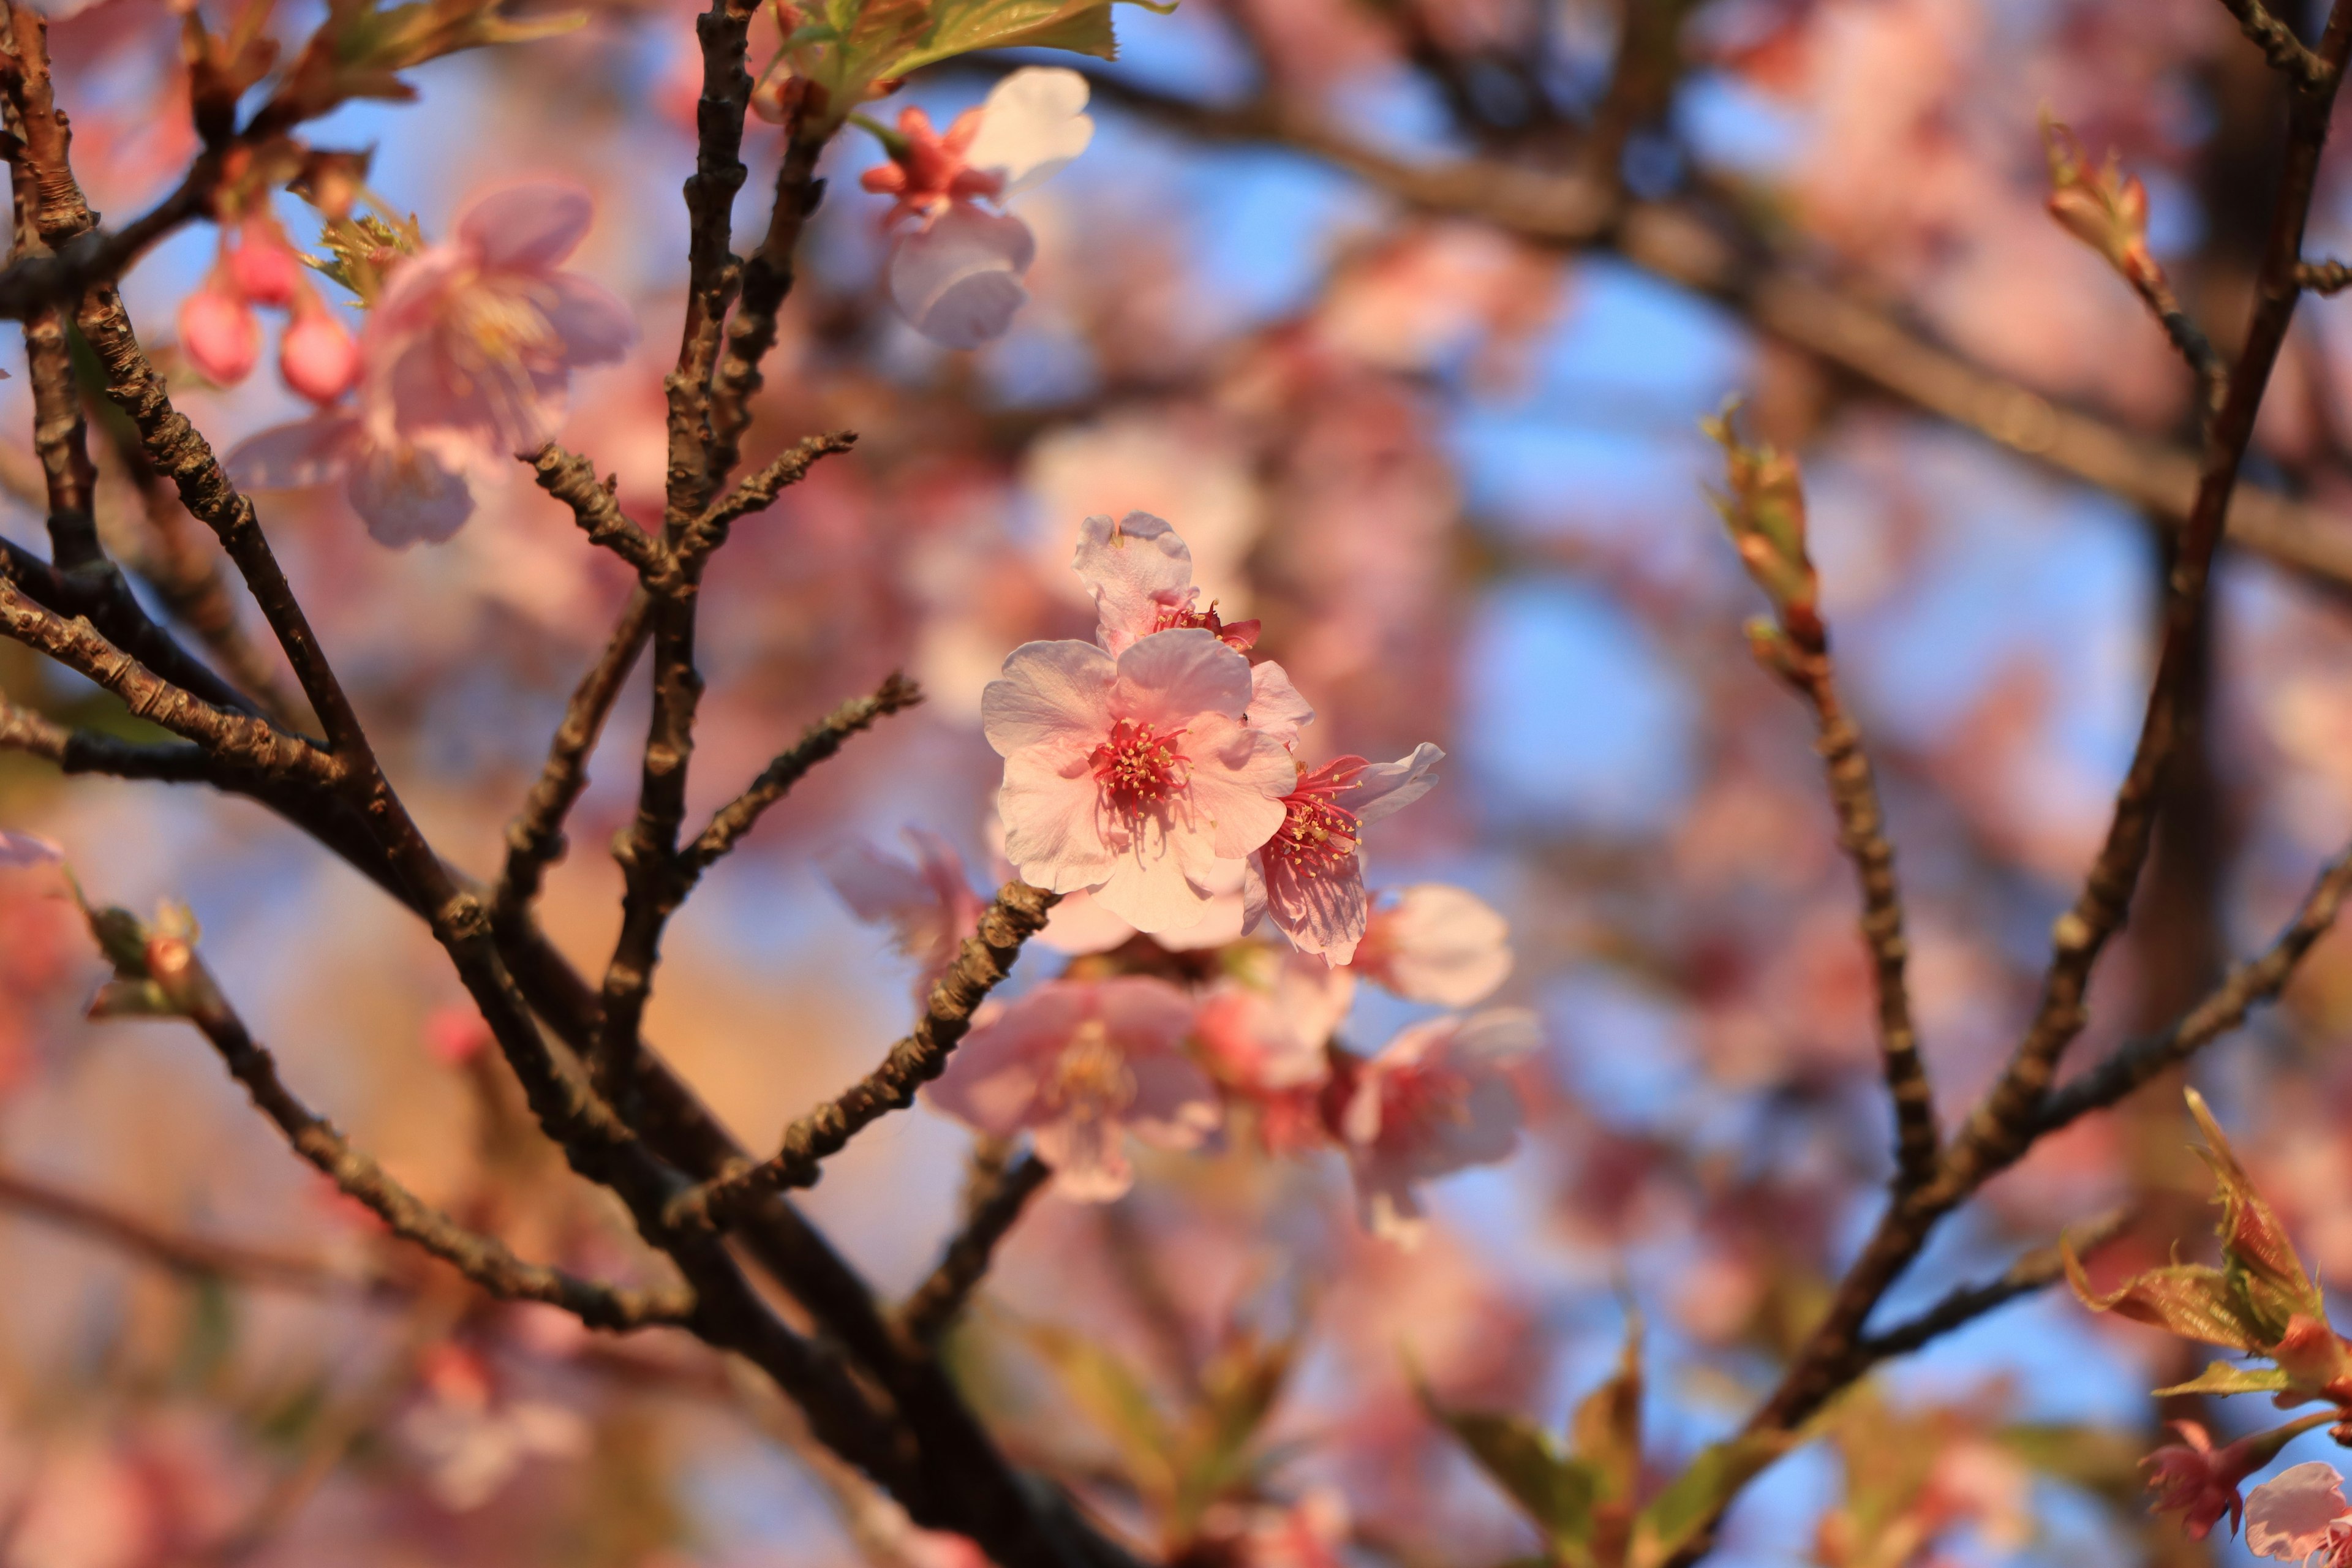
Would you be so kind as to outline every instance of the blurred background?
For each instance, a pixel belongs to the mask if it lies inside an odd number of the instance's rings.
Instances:
[[[1749,657],[1740,623],[1760,608],[1703,488],[1721,457],[1696,428],[1735,392],[1753,429],[1799,454],[1845,686],[1879,768],[1907,897],[1924,1052],[1944,1105],[1966,1104],[2030,1016],[2051,924],[2072,897],[2129,754],[2148,674],[2169,517],[2192,448],[2191,384],[2131,292],[2042,212],[2044,109],[2147,183],[2155,247],[2197,317],[2227,349],[2242,329],[2283,122],[2281,95],[2215,0],[1188,0],[1173,16],[1119,10],[1122,56],[1097,77],[1090,149],[1014,209],[1036,231],[1032,300],[1002,342],[950,353],[909,330],[881,284],[887,199],[860,192],[871,139],[845,134],[750,440],[754,461],[820,428],[862,437],[740,531],[707,595],[694,817],[730,797],[800,728],[899,667],[930,699],[826,763],[715,872],[673,928],[647,1032],[750,1143],[866,1069],[908,1022],[910,964],[854,921],[817,863],[856,840],[894,846],[906,825],[943,834],[988,886],[996,758],[979,736],[980,689],[1013,646],[1093,620],[1067,564],[1087,513],[1167,517],[1227,619],[1259,617],[1318,710],[1301,755],[1451,753],[1438,791],[1383,826],[1375,889],[1434,879],[1472,889],[1509,917],[1517,965],[1499,998],[1539,1012],[1547,1044],[1520,1066],[1528,1131],[1510,1162],[1431,1188],[1432,1234],[1417,1252],[1360,1233],[1337,1158],[1139,1155],[1142,1177],[1110,1205],[1041,1200],[1002,1253],[959,1365],[1008,1447],[1163,1540],[1149,1441],[1105,1388],[1141,1390],[1171,1420],[1192,1418],[1237,1359],[1283,1346],[1288,1372],[1243,1488],[1291,1510],[1343,1562],[1499,1563],[1536,1550],[1535,1536],[1416,1402],[1407,1362],[1451,1403],[1517,1410],[1558,1426],[1608,1370],[1637,1309],[1654,1463],[1672,1463],[1735,1426],[1877,1209],[1889,1140],[1851,871],[1840,857],[1805,710]],[[0,1558],[10,1568],[194,1563],[946,1564],[955,1544],[906,1534],[855,1478],[812,1453],[791,1414],[695,1345],[600,1341],[536,1310],[496,1310],[402,1261],[291,1156],[186,1028],[90,1023],[101,968],[52,873],[0,871]],[[626,1218],[520,1132],[498,1075],[456,1058],[464,994],[424,931],[362,879],[247,802],[0,761],[0,824],[55,837],[94,898],[188,900],[206,952],[289,1077],[415,1185],[538,1255],[621,1265]],[[2265,939],[2352,827],[2352,307],[2313,298],[2295,321],[2249,478],[2273,497],[2263,547],[2228,552],[2160,843],[2127,935],[2101,970],[2077,1063],[2175,1016]],[[1893,1564],[2246,1561],[2145,1520],[2135,1462],[2166,1419],[2259,1416],[2143,1392],[2199,1364],[2172,1340],[2092,1319],[2062,1289],[1887,1368],[1835,1430],[1774,1469],[1732,1516],[1722,1561]],[[263,518],[406,796],[446,854],[490,871],[572,685],[603,645],[626,576],[520,468],[451,543],[390,552],[368,539],[332,488],[264,498]],[[321,144],[374,148],[370,184],[442,236],[470,194],[502,178],[555,174],[597,193],[597,226],[572,264],[629,300],[644,341],[636,358],[578,380],[563,442],[617,474],[625,507],[657,518],[698,61],[690,7],[604,3],[565,37],[442,60],[416,73],[420,101],[342,110]],[[2352,1275],[2352,944],[2331,939],[2283,1004],[2196,1068],[2319,1274]],[[1916,1306],[2119,1203],[2137,1216],[2100,1274],[2204,1238],[2207,1189],[2175,1085],[2053,1139],[1941,1235],[1889,1310]],[[117,222],[177,179],[192,151],[175,19],[157,0],[101,0],[56,16],[61,95],[94,204]],[[927,1108],[887,1120],[830,1164],[808,1208],[882,1289],[919,1279],[952,1225],[969,1137]],[[604,849],[634,805],[642,689],[611,726],[545,915],[576,961],[597,964],[616,927],[620,879]],[[163,575],[212,545],[175,503],[145,489],[101,440],[101,521],[119,556]],[[0,532],[42,538],[20,346],[0,350]],[[158,343],[214,256],[209,228],[180,235],[125,289]],[[112,700],[1,645],[9,699],[76,721],[121,728]],[[174,395],[217,447],[293,415],[281,388]],[[919,75],[877,113],[927,106],[941,123],[1028,56]],[[73,1205],[236,1252],[162,1266]],[[1366,989],[1342,1037],[1368,1050],[1421,1012]],[[2352,185],[2331,169],[2307,255],[2352,245]],[[764,222],[773,127],[749,136],[739,237]],[[1634,216],[1601,233],[1580,214],[1622,179]]]

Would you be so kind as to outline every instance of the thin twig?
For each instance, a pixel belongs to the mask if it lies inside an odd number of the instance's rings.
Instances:
[[[825,143],[797,121],[788,129],[788,142],[779,167],[768,228],[757,251],[743,267],[740,301],[728,328],[721,354],[712,367],[707,407],[710,435],[705,459],[712,489],[733,470],[751,416],[751,404],[761,386],[761,365],[777,336],[779,310],[793,286],[795,256],[802,231],[823,198],[824,184],[814,174]]]
[[[683,551],[690,559],[709,555],[724,542],[732,522],[771,506],[782,490],[801,482],[814,463],[827,456],[848,452],[858,439],[855,431],[845,430],[808,437],[782,454],[763,468],[741,480],[729,494],[711,505],[687,532]]]
[[[2040,1291],[2064,1277],[2064,1255],[2057,1243],[2026,1253],[1997,1279],[1957,1288],[1929,1309],[1883,1331],[1861,1338],[1853,1352],[1860,1365],[1853,1375],[1868,1366],[1912,1352],[2018,1299]],[[2121,1235],[2130,1224],[2131,1211],[2117,1209],[2097,1217],[2067,1237],[2080,1257],[2090,1253]]]
[[[2299,263],[2294,273],[2298,285],[2307,290],[2323,295],[2334,295],[2352,286],[2352,268],[2339,260],[2330,258],[2316,262]]]
[[[2289,25],[2271,14],[2259,0],[2221,0],[2224,5],[2238,21],[2242,33],[2260,47],[2272,68],[2290,75],[2303,89],[2316,89],[2329,85],[2336,68],[2303,44]]]
[[[497,1238],[470,1230],[415,1195],[286,1088],[271,1054],[258,1043],[209,981],[184,984],[175,976],[167,984],[181,986],[194,997],[187,1016],[220,1053],[225,1064],[298,1153],[378,1215],[392,1232],[448,1263],[484,1290],[501,1299],[536,1300],[570,1311],[593,1327],[619,1331],[656,1323],[684,1323],[698,1306],[694,1290],[682,1285],[639,1289],[602,1284],[519,1258]],[[176,964],[184,973],[201,962],[183,943],[167,954],[161,944],[150,944],[149,963],[160,971]]]
[[[611,481],[599,481],[592,462],[551,442],[528,457],[538,486],[568,506],[590,541],[613,552],[645,577],[656,577],[670,569],[669,552],[661,541],[636,525],[620,510]]]
[[[1864,899],[1859,928],[1871,958],[1883,1069],[1895,1116],[1897,1189],[1906,1191],[1930,1181],[1936,1169],[1940,1142],[1933,1093],[1918,1048],[1906,974],[1908,953],[1902,898],[1874,773],[1856,727],[1843,710],[1827,649],[1799,655],[1790,666],[1790,679],[1813,709],[1819,725],[1816,749],[1823,760],[1832,801],[1840,825],[1840,842],[1854,868]]]
[[[782,799],[812,768],[836,753],[850,737],[866,729],[884,717],[915,706],[924,700],[920,688],[899,673],[892,672],[872,694],[845,702],[809,728],[793,746],[776,757],[740,795],[716,813],[703,831],[677,856],[678,871],[689,885],[747,835],[769,808]]]
[[[1052,1179],[1053,1170],[1032,1152],[996,1173],[972,1194],[963,1224],[948,1245],[939,1264],[901,1306],[898,1320],[905,1332],[918,1343],[932,1344],[950,1327],[990,1267],[995,1249],[1024,1211],[1029,1202]]]
[[[939,1076],[981,1002],[1008,974],[1024,943],[1040,929],[1061,896],[1016,881],[1007,882],[982,917],[976,933],[965,941],[958,958],[935,984],[915,1031],[894,1045],[879,1066],[843,1093],[787,1127],[775,1156],[681,1194],[670,1207],[670,1222],[680,1226],[725,1226],[744,1205],[764,1194],[814,1184],[823,1163],[873,1121],[911,1104],[918,1088]]]
[[[493,920],[502,929],[511,924],[538,897],[547,868],[561,860],[565,851],[563,823],[588,783],[585,768],[621,689],[643,650],[650,630],[653,600],[641,586],[633,593],[602,655],[575,689],[551,744],[549,756],[520,814],[507,830],[508,853],[501,876],[489,899]]]

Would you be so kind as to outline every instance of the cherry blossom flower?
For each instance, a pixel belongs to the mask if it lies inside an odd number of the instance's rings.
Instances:
[[[1181,1047],[1192,1028],[1193,1003],[1183,991],[1158,978],[1124,976],[1098,982],[1054,980],[1009,1005],[969,1034],[928,1093],[938,1107],[987,1135],[1008,1138],[1029,1129],[1039,1157],[1054,1169],[1055,1190],[1075,1201],[1115,1200],[1132,1184],[1132,1170],[1122,1145],[1126,1131],[1156,1146],[1178,1150],[1198,1147],[1220,1120],[1213,1087]]]
[[[941,133],[920,108],[908,107],[888,143],[892,162],[865,173],[864,188],[898,198],[885,224],[898,228],[887,268],[893,302],[919,332],[950,348],[972,349],[1003,335],[1028,294],[1021,279],[1035,258],[1035,237],[1020,219],[977,206],[979,198],[1000,202],[1043,181],[1083,151],[1092,135],[1086,79],[1076,72],[1058,68],[1024,68],[999,80],[981,107],[965,112]]]
[[[1320,954],[1331,964],[1349,963],[1368,926],[1370,904],[1363,876],[1361,829],[1427,794],[1438,782],[1432,772],[1445,753],[1425,742],[1405,757],[1392,763],[1369,764],[1360,756],[1342,756],[1311,770],[1298,768],[1292,789],[1284,798],[1285,822],[1251,859],[1245,895],[1247,931],[1267,918],[1303,951]]]
[[[1142,511],[1131,511],[1115,524],[1107,515],[1086,518],[1072,564],[1092,597],[1098,616],[1097,642],[1114,656],[1152,632],[1179,627],[1202,627],[1236,650],[1246,651],[1256,642],[1260,623],[1254,620],[1226,625],[1219,616],[1213,601],[1205,611],[1194,608],[1200,590],[1192,584],[1192,561],[1186,543],[1165,521]]]
[[[1006,831],[1005,853],[1025,881],[1057,892],[1090,889],[1104,907],[1145,932],[1191,926],[1204,915],[1216,862],[1246,857],[1283,826],[1283,794],[1293,787],[1295,770],[1280,742],[1242,722],[1250,697],[1250,668],[1243,657],[1202,628],[1181,628],[1147,636],[1117,657],[1077,641],[1034,642],[1016,648],[982,695],[983,732],[1007,764],[999,805]]]
[[[458,1346],[444,1344],[430,1350],[423,1359],[422,1378],[425,1396],[400,1421],[400,1434],[422,1465],[434,1498],[453,1512],[467,1512],[486,1503],[532,1458],[572,1458],[586,1453],[591,1436],[586,1423],[576,1412],[544,1401],[500,1399],[494,1390],[489,1369],[478,1356]]]
[[[943,837],[919,828],[908,827],[904,835],[916,850],[913,863],[888,856],[865,842],[845,845],[826,858],[822,867],[829,883],[861,921],[890,926],[898,951],[919,961],[913,992],[920,1004],[940,976],[955,960],[963,941],[976,931],[983,902],[970,886],[961,857]]]
[[[1409,1246],[1418,1243],[1423,1222],[1416,1185],[1459,1169],[1504,1161],[1516,1147],[1521,1110],[1516,1092],[1499,1069],[1540,1044],[1540,1026],[1533,1013],[1514,1007],[1433,1020],[1404,1028],[1370,1059],[1341,1057],[1324,1101],[1326,1117],[1348,1157],[1365,1226],[1376,1235]]]
[[[1255,1108],[1258,1135],[1269,1152],[1282,1154],[1324,1142],[1318,1104],[1331,1071],[1326,1047],[1353,1005],[1353,973],[1294,952],[1269,955],[1271,974],[1231,974],[1216,984],[1200,1004],[1195,1025],[1202,1056],[1225,1091]]]
[[[1485,901],[1461,888],[1432,883],[1399,889],[1392,901],[1372,910],[1353,961],[1358,971],[1402,998],[1458,1008],[1471,1006],[1491,994],[1508,975],[1514,963],[1507,921]]]
[[[275,223],[259,217],[247,219],[238,229],[238,243],[225,252],[226,273],[236,292],[248,304],[278,308],[291,306],[303,287],[301,263]]]
[[[2245,1514],[2245,1542],[2253,1554],[2301,1564],[2317,1558],[2323,1568],[2344,1568],[2352,1563],[2352,1510],[2342,1494],[2340,1475],[2328,1464],[2315,1461],[2294,1466],[2253,1489],[2247,1500]]]
[[[477,198],[458,218],[454,240],[395,261],[357,345],[356,378],[333,337],[341,327],[319,306],[324,325],[299,315],[285,345],[287,378],[303,395],[325,403],[330,386],[357,381],[358,405],[328,407],[309,419],[259,432],[230,453],[231,478],[247,489],[290,489],[343,480],[350,503],[379,542],[394,548],[450,538],[475,510],[466,476],[502,477],[510,458],[551,438],[564,411],[572,370],[621,359],[635,338],[635,323],[625,305],[587,278],[559,267],[586,234],[593,200],[582,186],[549,182],[499,187]]]
[[[2183,1441],[2159,1447],[2141,1460],[2149,1489],[2157,1495],[2150,1511],[2179,1513],[2184,1532],[2192,1540],[2206,1540],[2215,1523],[2227,1514],[2234,1534],[2241,1522],[2244,1505],[2238,1489],[2247,1476],[2274,1457],[2279,1445],[2271,1433],[2260,1434],[2216,1449],[2204,1426],[2194,1421],[2179,1420],[2168,1423]]]

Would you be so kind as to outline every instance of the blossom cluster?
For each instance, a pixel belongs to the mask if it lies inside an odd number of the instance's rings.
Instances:
[[[1004,860],[1025,881],[1066,896],[1043,942],[1077,956],[1070,973],[982,1014],[930,1095],[935,1105],[992,1137],[1029,1132],[1066,1197],[1115,1199],[1133,1180],[1123,1134],[1168,1149],[1201,1149],[1235,1122],[1275,1154],[1336,1147],[1347,1156],[1366,1224],[1381,1235],[1412,1237],[1422,1212],[1415,1188],[1434,1176],[1507,1157],[1515,1144],[1519,1110],[1504,1068],[1538,1040],[1533,1015],[1503,1007],[1414,1023],[1369,1058],[1337,1043],[1360,972],[1404,999],[1466,1009],[1491,995],[1511,968],[1506,922],[1474,894],[1441,884],[1409,887],[1376,910],[1365,880],[1365,828],[1433,789],[1442,750],[1428,742],[1384,765],[1347,755],[1311,764],[1297,754],[1314,713],[1278,662],[1252,660],[1259,623],[1226,621],[1193,582],[1191,551],[1167,521],[1141,512],[1085,521],[1073,563],[1098,613],[1096,640],[1034,641],[1015,650],[982,698],[982,730],[1005,763],[999,805]],[[952,850],[934,836],[916,834],[913,866],[859,846],[834,857],[833,883],[861,918],[891,921],[904,951],[921,961],[919,994],[951,963],[981,911]],[[1198,966],[1154,964],[1150,955],[1212,951],[1214,979],[1194,984]],[[1268,928],[1287,939],[1286,951],[1250,937]]]

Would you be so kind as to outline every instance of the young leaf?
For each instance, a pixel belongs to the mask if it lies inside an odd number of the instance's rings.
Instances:
[[[2153,1391],[2157,1397],[2194,1394],[2222,1395],[2248,1393],[2279,1393],[2291,1386],[2288,1373],[2277,1368],[2243,1368],[2215,1361],[2192,1380]]]
[[[2062,1240],[2062,1249],[2070,1282],[2082,1301],[2095,1311],[2114,1311],[2126,1318],[2160,1327],[2183,1337],[2249,1352],[2266,1351],[2274,1333],[2255,1319],[2225,1271],[2204,1265],[2172,1265],[2138,1275],[2105,1298],[2095,1294],[2071,1246]]]
[[[1706,1448],[1636,1517],[1630,1561],[1633,1568],[1655,1568],[1685,1546],[1748,1482],[1796,1444],[1798,1435],[1785,1432],[1745,1433]]]
[[[1571,1444],[1577,1458],[1591,1466],[1601,1500],[1626,1500],[1633,1496],[1640,1479],[1643,1325],[1638,1313],[1628,1311],[1625,1338],[1617,1372],[1580,1403],[1570,1422]]]
[[[2223,1214],[2218,1231],[2225,1258],[2233,1271],[2242,1271],[2242,1286],[2250,1302],[2277,1334],[2293,1314],[2324,1319],[2326,1310],[2319,1292],[2308,1277],[2281,1221],[2256,1190],[2200,1095],[2193,1089],[2185,1091],[2189,1110],[2208,1144],[2198,1152],[2213,1173]]]
[[[1426,1411],[1465,1446],[1483,1470],[1538,1524],[1559,1549],[1572,1552],[1590,1537],[1600,1480],[1593,1466],[1566,1456],[1556,1440],[1526,1418],[1503,1413],[1452,1410],[1444,1406],[1416,1375],[1414,1387]]]

